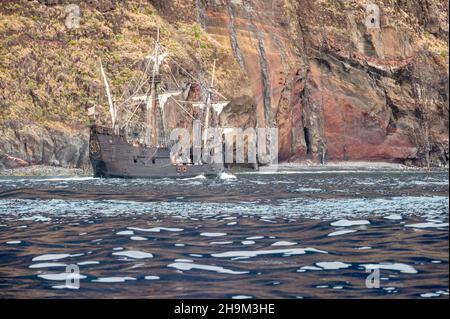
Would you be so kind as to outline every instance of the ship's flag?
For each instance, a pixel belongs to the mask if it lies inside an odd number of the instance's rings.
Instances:
[[[87,109],[88,116],[95,116],[96,114],[96,107],[94,106],[91,107]]]

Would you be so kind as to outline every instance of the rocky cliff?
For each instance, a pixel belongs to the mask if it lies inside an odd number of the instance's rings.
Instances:
[[[13,0],[0,2],[0,121],[3,134],[0,138],[0,161],[7,166],[29,163],[50,163],[80,167],[86,163],[86,109],[92,105],[106,105],[98,72],[98,59],[102,58],[110,75],[115,96],[126,95],[131,80],[136,77],[143,56],[151,50],[157,24],[162,27],[162,41],[179,65],[204,80],[210,76],[213,59],[218,61],[219,90],[233,101],[225,110],[220,119],[225,126],[279,127],[280,159],[284,161],[301,161],[307,159],[318,161],[388,161],[423,166],[448,165],[449,154],[448,139],[449,120],[448,71],[448,1],[438,0],[407,1],[403,0],[346,0],[132,0],[128,1],[96,0],[85,1],[43,0],[37,1]],[[164,69],[187,89],[191,99],[205,93],[177,67],[172,66]],[[67,5],[75,3],[80,6],[79,28],[67,28]],[[380,10],[379,27],[365,9],[369,3],[377,4]],[[169,120],[172,126],[187,125],[173,111]]]

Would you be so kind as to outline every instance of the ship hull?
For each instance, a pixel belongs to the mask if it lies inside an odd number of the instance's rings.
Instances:
[[[106,178],[129,178],[136,179],[169,178],[182,178],[193,177],[201,175],[207,176],[211,176],[219,174],[224,171],[224,166],[220,164],[182,165],[175,165],[171,161],[169,148],[151,148],[140,145],[134,145],[128,142],[123,134],[115,134],[109,129],[96,126],[91,127],[89,150],[90,158],[95,177]]]

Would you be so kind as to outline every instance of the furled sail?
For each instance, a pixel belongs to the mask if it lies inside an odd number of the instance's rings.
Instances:
[[[224,101],[222,102],[215,102],[211,104],[211,106],[218,116],[220,116],[226,106],[230,104],[230,101]],[[203,102],[194,102],[196,103],[192,103],[192,105],[194,108],[198,108],[202,111],[205,107],[205,103]]]
[[[166,127],[165,107],[164,109],[164,107],[167,102],[169,98],[182,94],[182,91],[171,91],[173,92],[168,92],[158,95],[160,110],[161,108],[161,113],[163,124],[163,128],[165,131]]]
[[[182,94],[182,91],[171,91],[173,92],[169,92],[163,93],[158,95],[159,103],[160,108],[163,110],[165,105],[167,102],[169,98]],[[147,95],[142,95],[140,96],[136,96],[132,98],[133,101],[142,102],[144,102],[148,100],[148,99],[152,97]]]
[[[169,92],[163,93],[158,95],[158,103],[161,110],[161,115],[164,127],[163,130],[164,131],[166,126],[165,119],[165,108],[164,108],[169,98],[183,94],[182,93],[182,91],[171,91]],[[131,99],[134,101],[140,102],[142,103],[150,100],[151,96],[146,95],[142,95],[140,96],[136,96]]]
[[[159,103],[162,110],[164,110],[164,107],[167,102],[169,98],[183,94],[182,93],[182,91],[175,91],[171,92],[168,92],[161,94],[158,96],[159,100]]]
[[[224,101],[222,102],[218,102],[212,103],[212,107],[218,116],[220,116],[223,111],[223,110],[226,106],[230,104],[230,101]]]

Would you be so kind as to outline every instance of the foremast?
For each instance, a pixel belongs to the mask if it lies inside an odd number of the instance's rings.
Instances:
[[[203,143],[204,147],[206,147],[208,142],[208,132],[210,120],[211,111],[211,107],[213,96],[213,91],[215,79],[215,77],[216,61],[214,60],[211,83],[209,88],[208,89],[208,93],[206,101],[205,109],[204,124],[204,132],[203,136],[204,138]]]

